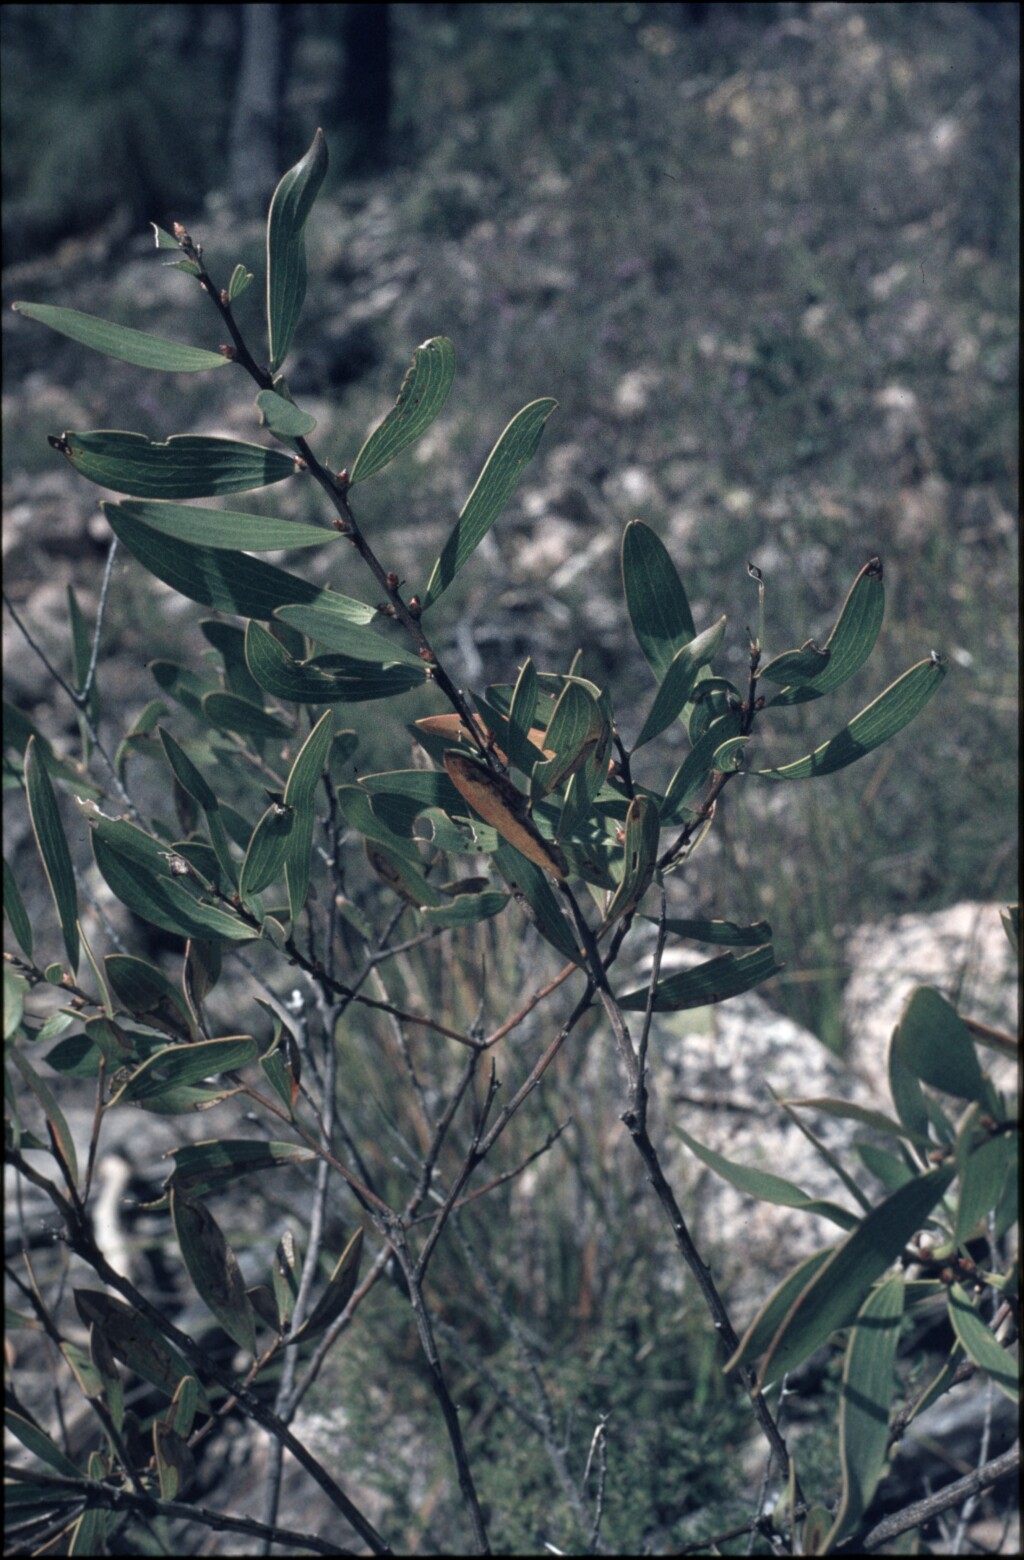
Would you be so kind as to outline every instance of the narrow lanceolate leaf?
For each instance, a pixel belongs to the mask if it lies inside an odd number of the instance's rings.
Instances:
[[[494,853],[495,865],[510,886],[523,901],[539,933],[565,957],[577,964],[584,963],[584,954],[578,944],[577,936],[564,915],[543,871],[517,850],[502,842]]]
[[[423,434],[442,410],[451,388],[455,371],[455,352],[452,342],[444,337],[434,337],[417,347],[393,408],[365,442],[357,457],[351,473],[351,484],[364,480],[384,468],[399,453]]]
[[[608,924],[635,908],[649,886],[657,857],[660,823],[657,805],[650,797],[638,796],[631,800],[626,816],[622,879],[604,918]]]
[[[875,645],[884,615],[884,593],[882,564],[878,557],[869,560],[857,577],[822,651],[828,657],[827,662],[812,680],[796,679],[768,702],[773,706],[797,704],[815,699],[842,685],[864,664]]]
[[[72,973],[77,973],[80,950],[78,927],[77,897],[71,858],[52,785],[32,737],[26,749],[24,773],[28,804],[34,834],[57,911]]]
[[[676,653],[695,636],[695,627],[685,590],[665,546],[651,528],[638,519],[626,526],[622,544],[622,570],[625,596],[630,619],[639,645],[659,682],[663,680]]]
[[[296,809],[273,802],[266,810],[256,826],[247,849],[239,878],[239,891],[243,898],[257,894],[278,878],[282,871],[289,851]]]
[[[832,1254],[791,1307],[770,1344],[757,1376],[759,1387],[780,1379],[826,1342],[832,1331],[851,1324],[871,1286],[900,1255],[909,1238],[919,1230],[950,1184],[956,1171],[946,1166],[915,1178],[872,1209]],[[739,1363],[739,1355],[730,1364]]]
[[[1019,1383],[1016,1363],[999,1343],[972,1305],[968,1296],[960,1284],[954,1283],[950,1289],[948,1300],[949,1317],[960,1344],[972,1360],[989,1375],[995,1386],[1015,1403],[1019,1401]]]
[[[327,148],[322,130],[318,129],[311,145],[304,157],[281,178],[272,199],[267,224],[267,304],[268,336],[271,371],[276,372],[288,351],[300,316],[306,289],[306,271],[304,227],[325,176],[328,160]]]
[[[255,1321],[238,1263],[213,1215],[204,1204],[184,1195],[179,1189],[173,1188],[170,1197],[171,1214],[182,1258],[199,1295],[228,1335],[242,1348],[256,1353]]]
[[[184,1359],[138,1311],[121,1301],[100,1291],[77,1289],[73,1291],[76,1308],[86,1327],[96,1327],[104,1335],[114,1354],[138,1374],[162,1390],[172,1400],[181,1382],[192,1373]],[[198,1386],[198,1403],[204,1414],[210,1411],[209,1399],[201,1382]]]
[[[169,1189],[176,1189],[190,1198],[199,1197],[221,1189],[231,1181],[245,1175],[310,1161],[316,1157],[314,1153],[300,1145],[283,1142],[252,1139],[217,1139],[198,1143],[170,1151],[169,1156],[174,1160],[174,1169],[166,1184]]]
[[[655,698],[633,747],[633,752],[661,733],[676,719],[693,692],[701,667],[710,663],[717,651],[724,635],[726,620],[725,616],[678,650],[668,666]]]
[[[150,527],[126,512],[132,506],[103,504],[113,532],[146,569],[181,594],[205,606],[250,618],[269,620],[278,606],[288,603],[313,601],[321,594],[318,587],[243,553],[198,545],[172,537]]]
[[[992,1209],[998,1206],[1003,1189],[1009,1176],[1017,1173],[1017,1139],[1015,1133],[1003,1132],[991,1137],[978,1124],[981,1108],[976,1104],[968,1113],[957,1134],[956,1155],[960,1179],[954,1239],[963,1246],[984,1229],[984,1222]]]
[[[701,1144],[676,1123],[672,1129],[695,1155],[712,1170],[744,1194],[774,1205],[797,1208],[826,1218],[845,1230],[850,1230],[858,1222],[855,1214],[833,1201],[811,1197],[793,1182],[767,1171],[735,1163]]]
[[[216,437],[179,435],[158,444],[141,434],[122,431],[100,430],[84,432],[66,432],[59,437],[51,436],[49,441],[81,475],[104,487],[138,497],[162,499],[197,498],[261,488],[296,474],[295,458],[261,446]]]
[[[181,992],[156,965],[132,955],[116,953],[104,956],[105,977],[119,1002],[134,1016],[178,1038],[195,1039],[195,1022]]]
[[[43,1462],[65,1477],[81,1480],[82,1471],[31,1419],[19,1414],[11,1407],[6,1407],[4,1417],[5,1427],[30,1451]]]
[[[257,1051],[256,1041],[249,1036],[232,1036],[181,1045],[170,1045],[148,1057],[135,1071],[114,1097],[117,1102],[133,1101],[145,1107],[171,1087],[185,1087],[239,1068],[256,1059]]]
[[[129,824],[105,822],[93,832],[93,850],[100,872],[117,898],[144,920],[184,938],[250,940],[258,933],[229,912],[199,901],[172,872],[170,862],[158,859],[159,846]]]
[[[769,944],[743,954],[727,953],[688,970],[672,975],[661,981],[655,986],[653,1011],[675,1011],[708,1005],[749,990],[768,979],[783,967],[776,962],[773,947]],[[648,990],[646,986],[619,998],[619,1006],[626,1010],[645,1011],[648,1000]]]
[[[77,1184],[78,1176],[77,1157],[73,1138],[66,1119],[49,1087],[25,1058],[16,1046],[11,1046],[9,1053],[11,1059],[43,1109],[49,1130],[52,1149],[62,1162],[71,1181]]]
[[[832,1530],[820,1552],[826,1553],[842,1539],[855,1533],[885,1471],[888,1446],[888,1419],[895,1388],[894,1367],[904,1304],[903,1274],[894,1274],[868,1296],[857,1316],[845,1354],[839,1417],[842,1494]]]
[[[175,342],[116,324],[72,309],[46,305],[18,302],[11,305],[16,311],[47,326],[57,332],[113,358],[148,369],[187,372],[223,367],[228,360],[222,354]]]
[[[279,641],[251,620],[247,626],[245,648],[247,666],[259,686],[276,697],[299,703],[319,704],[362,701],[395,696],[422,685],[426,678],[426,668],[421,662],[416,666],[397,664],[381,666],[340,655],[331,655],[308,662],[296,661]]]
[[[4,910],[14,935],[23,951],[31,960],[33,948],[33,939],[31,923],[26,913],[23,901],[11,868],[5,856],[3,863],[3,890]]]
[[[301,438],[316,428],[316,418],[305,412],[293,402],[273,390],[263,390],[256,396],[256,404],[260,414],[261,424],[277,437],[286,438]]]
[[[464,754],[453,751],[444,755],[445,769],[455,788],[476,813],[527,859],[561,881],[565,878],[566,864],[559,848],[542,836],[526,810],[526,799],[509,780]]]
[[[248,699],[220,690],[216,690],[203,696],[201,703],[207,722],[216,728],[238,733],[248,738],[287,739],[291,734],[291,727],[285,720]]]
[[[310,1315],[290,1341],[294,1343],[307,1340],[323,1332],[341,1315],[357,1286],[363,1243],[363,1231],[360,1226],[355,1232],[342,1252],[325,1289]]]
[[[169,538],[207,548],[256,552],[309,547],[341,540],[340,534],[329,528],[309,525],[264,516],[169,503],[131,500],[104,506]]]
[[[382,620],[374,607],[326,589],[317,600],[307,605],[282,607],[275,615],[329,650],[341,652],[354,659],[376,663],[401,663],[422,668],[423,663],[416,652],[400,642],[374,631],[369,625]]]
[[[946,671],[945,664],[936,656],[931,656],[911,668],[850,722],[840,733],[804,758],[779,768],[755,771],[759,776],[779,780],[804,778],[832,773],[853,763],[896,734],[918,715],[938,689]]]
[[[738,1365],[755,1360],[762,1355],[793,1306],[812,1280],[838,1248],[831,1245],[804,1259],[783,1279],[759,1309],[740,1341],[738,1348],[723,1368],[725,1374],[733,1371]]]
[[[674,935],[708,943],[735,946],[760,946],[770,941],[772,934],[770,923],[764,921],[743,925],[721,920],[711,920],[668,918],[664,923],[667,931]],[[657,917],[644,916],[643,919],[659,925]]]
[[[704,785],[710,775],[716,753],[725,742],[734,739],[739,733],[742,722],[740,713],[731,711],[715,719],[693,746],[690,752],[670,782],[661,811],[663,823],[668,824],[682,819],[686,805]]]
[[[476,923],[500,913],[508,902],[508,894],[498,891],[460,894],[452,903],[439,906],[422,908],[423,919],[428,925],[449,928]]]
[[[293,819],[285,865],[285,874],[291,918],[295,923],[304,904],[308,890],[311,861],[316,789],[327,765],[333,729],[333,712],[329,709],[318,721],[303,744],[290,770],[284,793],[284,804],[293,809]]]
[[[431,574],[423,598],[424,608],[432,605],[447,588],[484,537],[509,499],[525,466],[536,451],[547,419],[558,403],[552,399],[544,398],[528,404],[507,425],[490,455]]]

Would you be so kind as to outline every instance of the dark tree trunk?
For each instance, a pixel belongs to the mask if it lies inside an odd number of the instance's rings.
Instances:
[[[388,161],[391,102],[391,8],[388,4],[349,4],[343,7],[344,65],[339,115],[347,133],[349,166],[355,171],[382,166]]]

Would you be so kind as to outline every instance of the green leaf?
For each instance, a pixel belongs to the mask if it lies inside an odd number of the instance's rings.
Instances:
[[[746,1330],[736,1350],[723,1368],[727,1375],[740,1365],[756,1359],[765,1351],[794,1304],[817,1274],[838,1248],[831,1245],[802,1260],[780,1283],[763,1303]]]
[[[622,876],[605,916],[606,925],[628,913],[640,902],[650,883],[657,858],[660,826],[657,804],[647,796],[636,796],[631,800],[626,817]]]
[[[289,350],[301,312],[306,288],[306,271],[304,227],[323,181],[328,165],[327,147],[322,130],[318,129],[306,155],[283,176],[272,197],[267,226],[267,305],[268,337],[271,373],[276,372]]]
[[[710,775],[715,755],[725,742],[738,736],[742,721],[739,713],[730,711],[714,720],[694,744],[690,752],[671,780],[662,807],[662,820],[665,825],[681,821],[687,803],[702,787]]]
[[[256,405],[260,414],[261,425],[267,427],[270,432],[279,438],[302,438],[317,426],[316,418],[305,412],[293,402],[270,388],[257,394]]]
[[[538,680],[532,658],[528,657],[521,668],[510,703],[505,732],[509,761],[525,774],[530,775],[537,760],[537,750],[530,738],[530,733],[533,728],[537,710]]]
[[[287,603],[315,601],[322,593],[319,588],[280,569],[241,553],[196,545],[161,533],[124,512],[131,506],[103,504],[114,533],[146,569],[182,595],[205,606],[244,617],[270,620],[276,608]]]
[[[332,529],[252,514],[169,503],[129,500],[103,506],[108,510],[108,520],[112,511],[172,539],[209,548],[254,552],[302,548],[339,541],[341,536]]]
[[[26,317],[40,322],[57,332],[112,358],[149,369],[177,372],[192,372],[222,367],[229,361],[222,354],[179,343],[126,327],[68,308],[15,301],[12,308]]]
[[[570,775],[580,768],[595,748],[600,745],[605,729],[605,721],[597,701],[580,680],[567,678],[557,700],[546,730],[543,745],[554,756],[534,762],[532,769],[530,791],[534,800],[558,787]]]
[[[203,712],[209,723],[216,728],[238,733],[247,738],[285,740],[291,737],[292,729],[287,721],[249,700],[225,691],[214,691],[203,696],[202,703]]]
[[[881,561],[873,557],[859,573],[821,653],[829,655],[827,665],[809,682],[802,679],[786,687],[769,702],[771,706],[799,704],[819,697],[841,686],[865,663],[876,643],[884,615],[884,592]]]
[[[281,607],[274,615],[330,650],[341,652],[355,660],[379,664],[385,663],[415,666],[422,674],[423,662],[415,651],[366,625],[385,622],[375,608],[332,591],[324,591],[317,601],[306,605]]]
[[[245,266],[239,263],[234,268],[227,288],[229,303],[233,302],[243,295],[253,281],[253,273],[247,270]]]
[[[34,834],[60,922],[72,974],[77,973],[80,954],[77,896],[71,859],[53,788],[33,737],[29,741],[26,751],[24,776],[29,810]]]
[[[585,955],[578,945],[575,931],[566,919],[542,869],[524,857],[511,845],[503,842],[494,853],[495,865],[515,893],[523,899],[540,934],[564,956],[580,966],[585,962]]]
[[[251,673],[260,686],[277,697],[303,703],[361,702],[373,699],[397,696],[423,684],[426,679],[426,670],[422,663],[416,667],[402,665],[382,666],[362,662],[343,656],[329,656],[306,662],[296,661],[280,643],[256,623],[250,621],[246,633],[246,659]]]
[[[294,762],[286,783],[283,801],[295,810],[285,868],[291,920],[296,922],[305,902],[308,890],[312,848],[315,790],[328,761],[333,723],[333,712],[328,710],[318,721],[303,744]]]
[[[501,891],[487,891],[479,893],[461,893],[452,903],[434,907],[423,907],[421,912],[428,925],[449,928],[472,924],[494,916],[502,911],[507,903],[509,896]]]
[[[797,1208],[809,1213],[824,1217],[846,1231],[855,1227],[858,1221],[855,1214],[831,1201],[810,1196],[794,1183],[771,1172],[737,1164],[701,1144],[676,1123],[671,1128],[703,1163],[745,1195],[773,1205]]]
[[[845,1354],[839,1415],[840,1457],[842,1472],[842,1494],[831,1532],[819,1552],[826,1553],[842,1539],[855,1533],[886,1469],[888,1446],[888,1419],[895,1388],[895,1361],[904,1306],[903,1274],[894,1274],[870,1294],[857,1315]]]
[[[444,813],[461,815],[465,813],[465,802],[444,771],[410,769],[373,773],[359,777],[359,784],[371,792],[391,792],[421,803],[424,810],[433,807],[443,809]]]
[[[871,1286],[900,1255],[907,1241],[920,1228],[951,1183],[954,1171],[946,1166],[915,1178],[872,1209],[840,1244],[791,1307],[772,1340],[758,1373],[758,1386],[779,1380],[821,1346],[836,1329],[850,1325]]]
[[[694,638],[695,627],[685,590],[665,546],[651,528],[638,519],[626,526],[623,537],[621,561],[625,596],[631,623],[640,648],[660,683],[664,679],[677,652]]]
[[[713,944],[741,946],[759,946],[771,940],[771,927],[765,920],[746,925],[719,920],[666,918],[665,929],[673,935]],[[644,916],[641,918],[654,924],[660,924],[657,917]]]
[[[171,735],[161,728],[159,735],[166,757],[179,784],[204,810],[210,834],[210,840],[227,883],[238,885],[238,866],[231,852],[225,826],[221,817],[218,798],[201,773]]]
[[[363,1244],[363,1229],[358,1227],[341,1254],[324,1291],[307,1319],[290,1339],[289,1344],[305,1341],[323,1332],[341,1315],[354,1292],[357,1284]]]
[[[227,1334],[240,1347],[252,1354],[256,1352],[255,1320],[238,1263],[213,1215],[205,1205],[186,1196],[175,1187],[170,1194],[171,1215],[183,1261],[199,1295]]]
[[[230,1036],[187,1044],[165,1046],[147,1058],[131,1075],[109,1103],[135,1102],[145,1107],[161,1096],[170,1086],[181,1087],[196,1083],[239,1068],[256,1059],[257,1051],[256,1041],[248,1036]]]
[[[820,676],[830,658],[830,652],[817,646],[809,639],[800,649],[784,652],[767,663],[759,672],[759,678],[796,688],[811,683]]]
[[[455,375],[455,352],[452,342],[444,337],[434,337],[417,347],[393,408],[365,442],[357,457],[351,473],[350,486],[373,475],[388,464],[404,449],[420,437],[437,417],[446,402]]]
[[[956,1157],[959,1174],[959,1191],[954,1240],[963,1246],[975,1235],[993,1209],[998,1205],[1007,1177],[1017,1172],[1017,1137],[1005,1132],[991,1135],[978,1124],[982,1111],[980,1105],[976,1104],[969,1109],[960,1125],[956,1142]]]
[[[33,938],[31,925],[12,870],[5,856],[3,863],[3,891],[4,911],[16,940],[29,959],[31,959],[33,950]]]
[[[272,801],[254,829],[242,866],[239,881],[239,892],[246,901],[276,880],[281,873],[289,851],[294,822],[295,810]]]
[[[3,1025],[4,1041],[10,1040],[19,1030],[24,1012],[24,999],[31,988],[27,980],[22,976],[17,974],[11,965],[4,962],[3,1014]]]
[[[679,649],[668,666],[655,698],[633,747],[634,752],[663,731],[675,720],[689,699],[697,682],[700,669],[711,662],[722,641],[727,620],[723,615],[719,620]]]
[[[64,1476],[78,1480],[83,1477],[83,1471],[65,1455],[51,1438],[28,1418],[19,1414],[12,1407],[5,1407],[4,1426],[35,1456]]]
[[[107,979],[120,1004],[135,1017],[178,1037],[196,1038],[194,1020],[182,993],[157,966],[135,956],[117,953],[106,955],[103,960]]]
[[[937,690],[945,674],[945,664],[937,657],[931,656],[912,667],[862,711],[836,736],[805,757],[780,768],[753,771],[762,777],[779,780],[804,778],[832,773],[849,765],[895,735],[919,714]]]
[[[158,842],[130,824],[105,819],[93,820],[93,850],[100,872],[118,899],[145,920],[184,938],[249,940],[257,935],[254,929],[245,925],[235,916],[214,906],[202,903],[183,885],[182,876],[172,873],[170,859],[175,853],[162,850]]]
[[[205,497],[262,487],[296,475],[295,458],[257,445],[215,437],[184,435],[172,437],[160,444],[141,434],[110,429],[84,432],[66,432],[50,441],[80,474],[99,485],[138,497],[165,499]]]
[[[966,1353],[990,1378],[995,1386],[1015,1403],[1019,1401],[1019,1382],[1016,1362],[998,1342],[974,1308],[967,1294],[958,1282],[950,1286],[947,1305],[950,1319],[958,1340]]]
[[[74,1140],[65,1117],[46,1082],[42,1079],[16,1046],[11,1046],[8,1052],[10,1059],[42,1107],[50,1131],[52,1151],[64,1166],[71,1181],[76,1184],[78,1180],[78,1165]]]
[[[447,588],[487,533],[512,494],[524,467],[536,451],[547,419],[558,403],[548,397],[529,403],[507,425],[490,455],[432,572],[423,596],[424,609],[432,605]]]
[[[772,945],[768,944],[744,954],[728,953],[660,981],[655,987],[653,1011],[675,1011],[708,1005],[742,993],[769,979],[783,967],[776,962]],[[619,999],[619,1006],[625,1010],[646,1011],[649,987],[645,986]]]
[[[162,1390],[172,1400],[181,1382],[194,1374],[183,1358],[136,1309],[101,1291],[75,1289],[73,1293],[77,1310],[86,1327],[96,1327],[103,1335],[115,1355],[128,1365],[130,1369]],[[203,1385],[198,1383],[198,1403],[204,1413],[210,1413],[210,1402]]]
[[[924,1082],[941,1091],[968,1100],[991,1102],[991,1087],[982,1073],[970,1032],[948,1000],[932,987],[918,986],[912,992],[904,1008],[893,1043],[898,1049],[900,1062]]]
[[[174,1168],[166,1184],[168,1190],[176,1189],[187,1196],[193,1198],[219,1191],[232,1181],[246,1175],[314,1160],[317,1156],[308,1149],[293,1143],[252,1139],[217,1139],[189,1145],[170,1151],[168,1155],[174,1162]]]

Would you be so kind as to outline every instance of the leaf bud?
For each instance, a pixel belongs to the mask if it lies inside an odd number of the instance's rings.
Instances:
[[[415,619],[419,619],[422,611],[422,604],[418,595],[413,595],[408,602],[408,610],[410,615]]]
[[[418,654],[422,660],[430,664],[436,664],[436,657],[432,649],[425,645],[420,647]]]
[[[235,361],[237,357],[237,353],[235,347],[230,344],[222,343],[217,347],[220,354],[229,361]]]
[[[338,517],[333,522],[333,528],[337,531],[343,534],[348,534],[350,530],[350,526],[342,517]]]
[[[347,490],[350,485],[350,475],[347,468],[344,468],[337,473],[336,481],[339,489],[343,492]]]
[[[219,296],[222,306],[228,307],[230,303],[230,297],[227,289],[221,288]]]
[[[389,590],[393,591],[397,589],[401,583],[398,574],[394,571],[388,571],[386,578],[386,585]]]

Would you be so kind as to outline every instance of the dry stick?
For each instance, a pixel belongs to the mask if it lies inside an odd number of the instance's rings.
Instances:
[[[870,1553],[901,1534],[928,1521],[952,1507],[1015,1474],[1020,1468],[1020,1443],[961,1479],[926,1498],[912,1504],[882,1520],[858,1543],[856,1552],[852,1549],[853,1539],[839,1544],[834,1552],[840,1554],[857,1552]]]
[[[205,1373],[236,1398],[241,1410],[281,1440],[375,1553],[388,1555],[393,1552],[368,1520],[319,1463],[279,1419],[189,1337],[170,1322],[131,1282],[112,1267],[101,1252],[87,1223],[51,1182],[33,1170],[18,1151],[10,1151],[9,1160],[28,1179],[45,1192],[65,1221],[69,1248],[85,1261],[105,1284],[117,1291],[168,1340],[173,1343],[198,1373]]]
[[[456,1408],[448,1389],[430,1319],[424,1300],[417,1264],[413,1263],[401,1222],[396,1216],[384,1229],[402,1269],[409,1287],[409,1295],[423,1350],[430,1369],[434,1391],[442,1410],[454,1456],[461,1493],[473,1530],[476,1552],[489,1555],[491,1551]]]
[[[670,1223],[681,1256],[694,1275],[727,1355],[731,1356],[740,1345],[709,1268],[702,1259],[665,1175],[646,1127],[645,1087],[638,1058],[626,1025],[608,982],[594,937],[568,884],[559,885],[568,904],[587,955],[588,967],[611,1026],[618,1051],[629,1081],[629,1104],[621,1117],[646,1167],[648,1178]],[[761,1393],[757,1390],[755,1373],[750,1367],[741,1367],[740,1375],[749,1394],[756,1418],[777,1459],[783,1480],[791,1472],[787,1446]],[[794,1485],[795,1499],[801,1503],[804,1498],[797,1479]]]
[[[161,1499],[144,1492],[136,1493],[87,1479],[73,1479],[62,1475],[37,1473],[31,1470],[15,1469],[11,1475],[17,1484],[29,1484],[44,1491],[63,1490],[82,1493],[84,1509],[105,1509],[117,1512],[198,1522],[216,1531],[236,1532],[264,1539],[265,1543],[288,1544],[303,1552],[307,1550],[328,1556],[353,1555],[356,1551],[339,1547],[336,1542],[323,1540],[308,1534],[277,1527],[269,1528],[255,1520],[235,1517],[191,1504]],[[60,1521],[61,1530],[69,1524],[66,1514]]]

